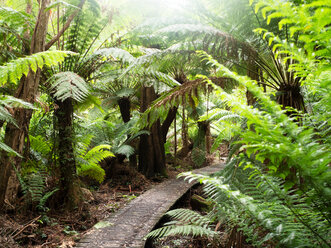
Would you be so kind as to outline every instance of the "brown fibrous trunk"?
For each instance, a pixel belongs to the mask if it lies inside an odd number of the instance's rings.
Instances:
[[[55,101],[57,108],[54,114],[56,118],[57,122],[58,136],[58,165],[60,169],[60,189],[59,193],[60,199],[58,202],[63,204],[69,210],[73,210],[81,201],[81,194],[80,190],[79,181],[76,171],[76,167],[73,144],[74,135],[73,130],[73,106],[72,99],[69,98],[63,101]]]
[[[149,135],[145,134],[140,136],[139,151],[139,161],[138,170],[148,177],[153,177],[157,175],[157,174],[166,175],[165,155],[164,142],[161,129],[160,120],[157,120],[151,127],[149,130],[150,134]],[[142,87],[141,92],[141,112],[144,112],[152,102],[152,101],[156,99],[156,94],[153,87]]]

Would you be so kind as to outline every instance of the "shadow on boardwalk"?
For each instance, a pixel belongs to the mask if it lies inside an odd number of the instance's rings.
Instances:
[[[107,219],[96,224],[94,228],[87,234],[82,239],[76,246],[80,248],[114,248],[127,247],[138,248],[146,246],[143,237],[150,232],[164,214],[174,205],[176,201],[186,193],[196,182],[187,183],[182,179],[172,179],[166,181],[147,191],[143,194],[132,201],[122,209]],[[219,164],[202,168],[194,171],[196,173],[210,174],[216,172],[221,169],[223,165]]]

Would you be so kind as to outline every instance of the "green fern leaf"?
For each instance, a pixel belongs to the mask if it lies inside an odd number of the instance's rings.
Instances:
[[[25,57],[14,60],[0,67],[0,86],[5,84],[9,82],[16,84],[20,80],[23,75],[27,75],[30,69],[34,71],[38,68],[42,69],[44,65],[51,66],[55,65],[64,61],[65,57],[69,55],[69,54],[73,55],[76,53],[65,51],[46,51],[38,53]]]
[[[89,88],[85,80],[75,73],[68,71],[66,72],[61,72],[56,74],[52,76],[49,80],[52,84],[50,88],[50,89],[54,96],[57,100],[63,101],[69,98],[79,102],[83,102],[89,94]]]

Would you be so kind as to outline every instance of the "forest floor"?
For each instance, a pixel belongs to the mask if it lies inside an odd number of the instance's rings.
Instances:
[[[35,214],[37,212],[16,210],[10,211],[4,215],[0,215],[0,248],[19,248],[23,247],[34,248],[53,248],[57,247],[64,248],[69,248],[74,246],[76,242],[91,228],[99,221],[107,218],[115,212],[122,208],[129,202],[149,189],[167,179],[175,178],[178,173],[192,169],[192,161],[185,159],[174,165],[171,161],[168,165],[168,178],[163,178],[147,179],[138,172],[125,174],[114,177],[117,180],[111,179],[106,181],[98,187],[86,189],[84,193],[86,200],[82,206],[74,212],[67,212],[59,210],[51,210],[42,214]]]

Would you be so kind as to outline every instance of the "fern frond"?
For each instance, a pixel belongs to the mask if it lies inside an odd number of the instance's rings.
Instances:
[[[189,225],[168,225],[170,226],[165,226],[155,230],[149,233],[145,238],[158,239],[170,236],[180,235],[197,237],[198,236],[203,237],[207,237],[211,238],[218,234],[217,233],[210,229],[199,226]]]
[[[51,9],[59,6],[62,5],[66,7],[75,9],[79,9],[78,7],[69,3],[65,1],[59,0],[58,0],[48,5],[48,7],[44,10],[48,11],[51,10]]]
[[[167,35],[176,40],[180,39],[184,41],[188,40],[192,42],[186,42],[187,49],[194,50],[203,50],[215,56],[219,56],[230,57],[238,59],[241,58],[245,60],[247,56],[251,57],[252,55],[256,53],[255,49],[248,43],[240,41],[229,34],[221,31],[213,27],[207,25],[197,24],[176,24],[160,29],[155,33],[160,34]]]
[[[6,143],[0,142],[0,150],[3,150],[10,154],[13,154],[19,157],[23,157],[22,156],[10,147],[5,144]]]
[[[45,205],[47,201],[53,194],[59,190],[58,188],[57,188],[53,190],[48,192],[42,196],[39,200],[39,202],[37,206],[37,209],[39,209],[39,211],[45,211]]]
[[[120,154],[124,155],[128,158],[129,157],[135,153],[135,151],[133,147],[129,145],[124,144],[120,146],[114,150],[112,151],[116,154]]]
[[[29,25],[33,26],[34,22],[34,18],[30,15],[23,11],[18,11],[12,8],[8,7],[0,7],[0,20],[2,20],[7,23],[17,26],[26,27],[24,26]]]
[[[105,172],[101,167],[99,163],[103,160],[108,157],[113,157],[114,155],[110,150],[110,145],[98,145],[90,150],[85,154],[81,154],[77,159],[78,165],[77,170],[77,174],[80,176],[87,176],[96,180],[100,183],[104,180],[105,174]]]
[[[226,110],[217,108],[216,108],[209,111],[208,112],[208,116],[207,114],[200,117],[199,120],[200,121],[205,121],[207,120],[212,121],[217,120],[215,121],[220,122],[226,120],[238,121],[241,119],[240,115],[236,114],[231,111]]]
[[[4,122],[8,122],[14,124],[16,127],[17,125],[15,119],[14,119],[7,109],[2,106],[1,107],[1,102],[0,105],[0,120]]]
[[[25,108],[36,109],[33,105],[22,100],[11,96],[3,95],[5,96],[0,96],[0,121],[5,122],[7,122],[13,124],[17,127],[16,121],[8,110],[8,109],[13,108],[19,107],[20,108]],[[0,150],[3,150],[7,152],[15,155],[21,157],[21,155],[11,148],[4,143],[0,141]]]
[[[12,96],[6,95],[2,96],[0,96],[0,105],[1,105],[8,108],[24,108],[35,109],[35,107],[30,103],[24,101],[18,98]]]
[[[94,52],[93,55],[101,56],[107,58],[107,57],[111,57],[115,60],[120,60],[124,63],[128,63],[130,64],[134,62],[135,60],[135,59],[128,51],[118,48],[114,47],[112,48],[106,48],[100,49]]]
[[[65,57],[69,55],[74,55],[74,53],[66,51],[44,51],[25,57],[14,60],[0,67],[0,85],[3,85],[9,82],[16,84],[24,74],[26,77],[30,70],[36,72],[38,68],[42,69],[44,66],[48,66],[48,67],[56,65],[64,61]]]
[[[185,209],[179,208],[180,209],[175,209],[167,212],[166,215],[173,219],[180,221],[182,223],[197,225],[197,226],[206,227],[210,225],[211,224],[211,220],[207,217],[203,216],[200,214],[196,212],[189,209]]]
[[[206,185],[204,188],[207,195],[213,199],[216,204],[218,211],[231,215],[231,219],[238,220],[238,223],[247,216],[252,220],[254,224],[259,226],[269,233],[263,240],[260,245],[272,238],[283,244],[295,246],[309,242],[313,247],[315,242],[325,245],[325,239],[323,242],[323,236],[318,233],[324,233],[328,231],[322,223],[326,223],[323,216],[308,205],[305,200],[300,199],[301,197],[293,193],[286,194],[281,185],[282,182],[275,180],[271,177],[262,174],[255,169],[251,170],[250,168],[257,168],[247,164],[245,170],[239,169],[228,181],[231,185],[225,184],[225,177],[210,177],[202,175],[194,175],[191,173],[182,173],[182,176],[186,176],[186,179],[199,181]],[[305,237],[315,236],[318,240],[312,239],[304,240]],[[244,232],[248,232],[247,225],[242,223]],[[319,222],[321,226],[317,227],[312,223],[315,221]],[[225,174],[226,169],[220,174]],[[265,192],[269,192],[266,196]],[[250,170],[249,173],[245,171]]]
[[[109,157],[113,157],[114,155],[110,150],[111,146],[109,145],[99,145],[94,147],[85,154],[84,158],[90,163],[96,164],[103,160],[104,158]]]
[[[30,143],[31,153],[37,161],[41,161],[44,165],[47,165],[47,158],[52,150],[52,144],[48,141],[42,136],[41,135],[35,136],[29,135]]]
[[[28,189],[30,195],[29,196],[33,204],[39,202],[43,195],[45,188],[45,181],[44,183],[45,178],[40,174],[42,173],[33,173],[28,177],[27,181]]]
[[[89,88],[85,80],[75,73],[68,71],[66,72],[61,72],[54,75],[49,79],[49,83],[50,81],[52,85],[51,85],[50,89],[54,96],[57,100],[63,101],[70,98],[76,101],[81,102],[85,100],[85,99],[89,94]]]

